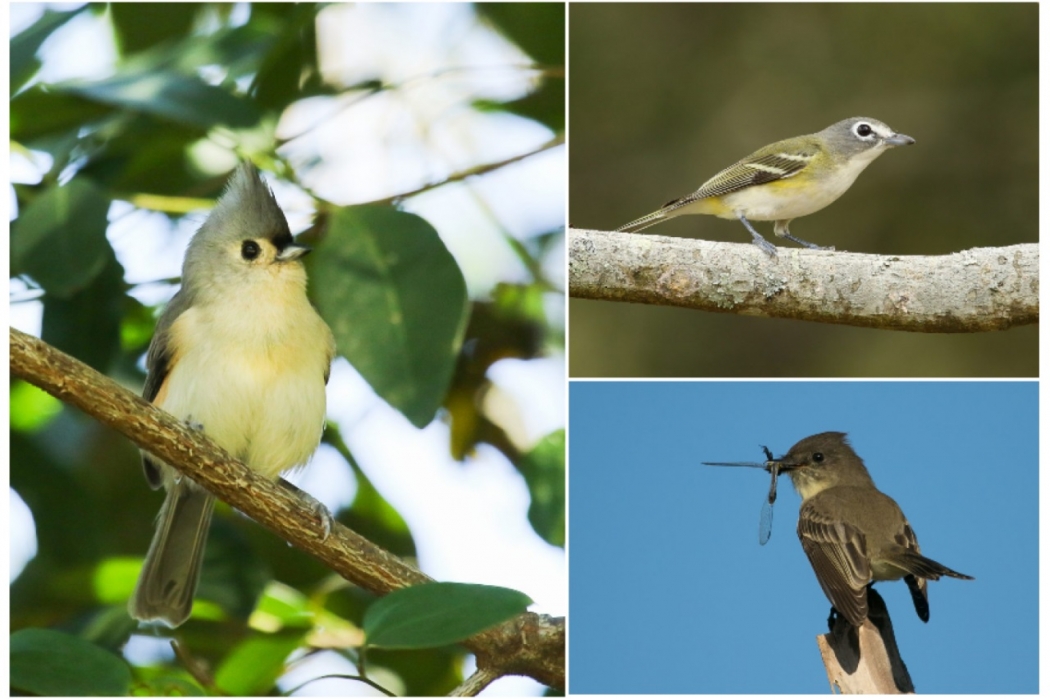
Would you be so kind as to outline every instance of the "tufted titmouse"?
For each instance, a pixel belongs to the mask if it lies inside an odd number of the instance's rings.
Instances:
[[[173,415],[197,427],[236,458],[267,477],[275,478],[284,470],[303,465],[318,446],[326,412],[325,387],[336,346],[331,331],[306,298],[306,273],[300,258],[310,249],[294,243],[285,216],[254,166],[243,162],[233,174],[221,199],[188,246],[182,273],[182,286],[160,318],[147,355],[147,377],[142,396]],[[128,604],[131,617],[144,621],[160,621],[175,628],[190,616],[215,498],[153,455],[142,453],[146,480],[154,490],[164,485],[167,493],[136,589]]]

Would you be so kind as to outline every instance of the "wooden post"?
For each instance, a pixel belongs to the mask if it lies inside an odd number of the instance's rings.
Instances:
[[[855,628],[842,616],[834,613],[829,620],[829,633],[817,637],[817,642],[833,692],[856,694],[863,693],[890,694],[915,693],[909,673],[899,653],[887,608],[880,595],[868,586],[868,617],[860,628]]]

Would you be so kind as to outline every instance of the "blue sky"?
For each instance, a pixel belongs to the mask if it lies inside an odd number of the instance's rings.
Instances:
[[[1038,693],[1038,390],[1036,382],[571,382],[570,386],[570,692],[575,693],[827,693],[829,687],[814,638],[825,631],[829,607],[794,533],[800,500],[786,476],[780,479],[771,541],[758,544],[759,513],[770,482],[763,470],[704,467],[701,461],[760,461],[764,443],[779,457],[803,437],[827,430],[846,431],[880,489],[898,501],[917,534],[925,555],[977,579],[930,582],[930,623],[920,622],[902,581],[876,585],[889,608],[900,650],[918,693]]]

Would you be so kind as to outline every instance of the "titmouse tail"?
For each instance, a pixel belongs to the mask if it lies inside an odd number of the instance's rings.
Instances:
[[[129,602],[128,609],[131,617],[141,621],[160,621],[173,628],[179,626],[189,617],[199,578],[207,534],[214,507],[214,497],[183,479],[170,487],[158,517],[157,527],[135,590]]]

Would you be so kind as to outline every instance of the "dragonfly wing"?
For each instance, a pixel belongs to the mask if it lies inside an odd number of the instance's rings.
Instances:
[[[775,463],[769,468],[771,475],[771,484],[767,499],[762,508],[760,518],[759,541],[760,545],[765,545],[770,538],[773,518],[773,508],[776,498],[776,492],[777,478],[779,470]]]
[[[767,499],[762,508],[760,516],[759,539],[760,545],[765,545],[771,537],[771,531],[773,519],[773,505],[772,501]]]

